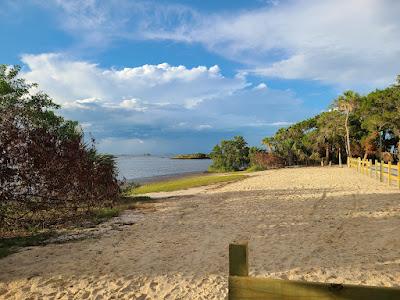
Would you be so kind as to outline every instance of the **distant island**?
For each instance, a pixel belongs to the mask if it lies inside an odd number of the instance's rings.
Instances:
[[[183,154],[177,155],[171,158],[174,159],[210,159],[210,156],[208,154],[200,153],[195,153],[191,154]]]

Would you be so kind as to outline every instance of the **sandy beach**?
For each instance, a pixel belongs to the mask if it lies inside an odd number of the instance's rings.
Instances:
[[[346,168],[326,167],[322,168],[296,168],[273,170],[254,173],[247,179],[233,183],[178,192],[159,194],[157,201],[147,204],[143,210],[126,211],[121,218],[134,221],[124,223],[120,226],[112,226],[93,237],[78,241],[28,248],[0,260],[0,299],[225,299],[227,294],[228,256],[228,244],[237,240],[249,240],[251,275],[288,279],[384,286],[400,286],[400,191],[395,187],[391,187]]]

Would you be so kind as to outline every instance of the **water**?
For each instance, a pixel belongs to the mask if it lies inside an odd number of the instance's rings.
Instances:
[[[167,157],[145,156],[131,156],[126,155],[122,156],[117,156],[116,160],[119,172],[119,180],[124,177],[128,180],[135,180],[152,177],[199,172],[206,171],[211,163],[211,160],[207,159],[194,159],[190,160],[174,159]]]

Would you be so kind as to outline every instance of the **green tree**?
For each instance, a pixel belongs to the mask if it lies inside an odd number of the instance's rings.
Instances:
[[[360,99],[360,95],[350,90],[344,92],[343,95],[339,96],[337,100],[335,100],[335,105],[340,111],[345,113],[345,119],[346,141],[346,152],[348,157],[352,157],[351,150],[350,135],[349,122],[349,118],[351,113],[356,109],[359,104]]]
[[[213,161],[212,165],[210,167],[211,170],[216,171],[220,171],[225,172],[242,170],[246,168],[249,164],[249,148],[247,145],[247,143],[242,136],[236,136],[231,140],[223,140],[220,144],[215,146],[211,152],[210,156]]]
[[[340,112],[336,111],[332,111],[321,113],[317,118],[317,127],[318,129],[317,134],[317,138],[321,144],[323,144],[325,148],[325,159],[327,163],[331,160],[331,153],[338,153],[337,158],[339,158],[339,154],[341,149],[341,145],[343,144],[345,135],[344,124],[343,120],[343,116]]]

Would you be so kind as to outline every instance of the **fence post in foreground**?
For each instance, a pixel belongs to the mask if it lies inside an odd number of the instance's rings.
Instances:
[[[247,241],[239,244],[230,244],[229,247],[229,275],[232,276],[248,276],[249,271],[248,260],[248,245]]]
[[[397,165],[397,174],[398,188],[400,188],[400,160]]]
[[[361,173],[361,159],[359,156],[358,160],[358,164],[357,171]]]
[[[400,161],[398,161],[397,164],[397,185],[400,190]]]
[[[379,178],[380,182],[383,182],[383,164],[381,160],[380,163],[380,171]]]
[[[392,174],[391,175],[392,167],[392,163],[390,160],[388,163],[388,183],[389,187],[391,184],[391,180]]]

